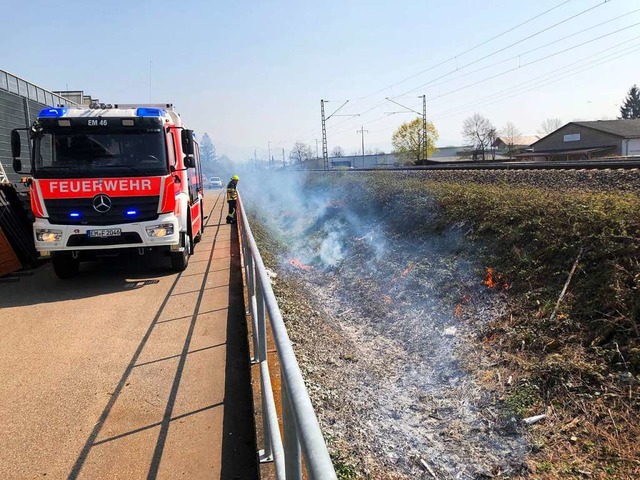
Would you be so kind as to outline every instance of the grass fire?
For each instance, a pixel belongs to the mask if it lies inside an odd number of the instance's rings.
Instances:
[[[640,478],[640,332],[640,172],[619,183],[614,171],[594,174],[575,172],[488,172],[320,173],[302,176],[292,173],[275,174],[271,192],[266,179],[244,185],[253,227],[269,267],[279,272],[274,288],[341,479],[482,478]]]

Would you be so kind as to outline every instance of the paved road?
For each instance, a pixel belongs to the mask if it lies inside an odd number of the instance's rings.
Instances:
[[[0,479],[66,478],[71,479],[206,478],[257,479],[241,278],[236,232],[224,223],[223,196],[213,193],[206,198],[206,210],[211,210],[207,229],[186,271],[178,275],[158,266],[149,258],[112,259],[82,265],[79,277],[66,281],[58,280],[48,264],[16,282],[0,284]]]

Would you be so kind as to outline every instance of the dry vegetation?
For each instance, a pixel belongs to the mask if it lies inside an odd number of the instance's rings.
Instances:
[[[515,184],[487,180],[466,182],[448,178],[436,180],[409,175],[401,179],[388,173],[348,174],[311,178],[309,188],[323,190],[338,188],[344,197],[335,201],[361,215],[379,214],[391,233],[419,237],[437,235],[454,225],[477,250],[486,267],[493,268],[494,293],[504,298],[508,306],[505,314],[483,325],[476,338],[485,353],[467,366],[480,382],[500,400],[507,414],[523,418],[545,413],[546,418],[526,428],[531,450],[528,460],[529,478],[544,479],[571,478],[640,479],[640,255],[640,196],[627,188],[586,188],[578,182],[562,190],[520,180]],[[351,472],[347,461],[340,460],[341,467]],[[269,235],[260,235],[265,242]]]

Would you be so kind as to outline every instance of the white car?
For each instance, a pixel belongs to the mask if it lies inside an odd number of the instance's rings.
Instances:
[[[224,186],[220,177],[212,177],[209,179],[210,185],[213,188],[221,188]]]

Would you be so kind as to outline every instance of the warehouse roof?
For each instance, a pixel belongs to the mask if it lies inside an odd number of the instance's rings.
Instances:
[[[580,122],[570,122],[573,124],[597,130],[625,138],[640,138],[640,119],[620,119],[618,120],[604,120]]]

